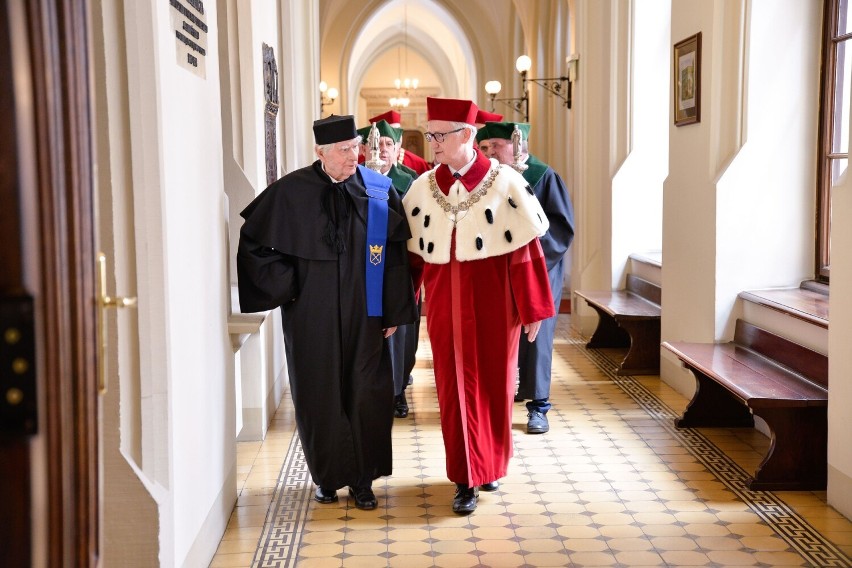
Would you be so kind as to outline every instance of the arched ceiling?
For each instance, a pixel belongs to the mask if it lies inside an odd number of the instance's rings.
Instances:
[[[423,107],[425,95],[468,98],[484,106],[488,104],[484,81],[495,79],[502,81],[507,94],[517,92],[521,86],[513,64],[517,56],[526,51],[521,17],[536,19],[531,13],[518,14],[518,5],[559,3],[567,0],[425,0],[319,0],[320,32],[320,76],[330,86],[339,87],[340,97],[326,112],[360,115],[366,110],[364,105],[375,107],[377,101],[386,96],[393,96],[393,78],[407,76],[420,78],[420,89],[412,99],[412,107]]]
[[[408,76],[438,77],[439,85],[431,85],[421,83],[421,87],[438,87],[443,96],[469,98],[474,96],[477,82],[476,59],[473,48],[462,28],[453,16],[439,3],[432,0],[392,0],[385,3],[371,14],[354,34],[349,59],[347,82],[351,87],[348,93],[350,109],[356,105],[358,93],[362,87],[387,87],[391,85],[371,85],[364,82],[374,64],[383,59],[387,62],[387,52],[392,51],[396,53],[402,46],[401,57],[409,63]],[[418,69],[412,66],[413,61],[429,69]],[[396,69],[392,69],[392,75],[396,76]],[[406,47],[409,52],[407,58],[405,52]]]

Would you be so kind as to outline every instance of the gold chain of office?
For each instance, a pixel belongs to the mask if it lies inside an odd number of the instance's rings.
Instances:
[[[491,186],[499,173],[501,166],[498,164],[489,174],[487,178],[482,183],[480,187],[466,199],[455,206],[448,202],[441,191],[436,182],[435,171],[429,172],[429,182],[433,197],[444,211],[455,215],[462,211],[466,211],[486,195],[488,190]]]

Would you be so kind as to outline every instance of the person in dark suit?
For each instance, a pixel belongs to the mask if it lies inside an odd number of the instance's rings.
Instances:
[[[518,168],[540,202],[549,222],[549,229],[540,241],[545,256],[554,304],[558,308],[561,301],[564,272],[564,257],[574,237],[573,207],[566,187],[561,177],[549,166],[528,153],[529,124],[508,122],[487,122],[481,131],[489,144],[489,155],[503,164],[515,165],[513,135],[516,125],[520,132]],[[527,400],[528,419],[527,432],[531,434],[545,433],[550,429],[546,414],[552,406],[549,400],[550,392],[553,343],[557,320],[555,316],[544,321],[535,342],[520,341],[519,354],[519,385],[515,398],[517,402]]]

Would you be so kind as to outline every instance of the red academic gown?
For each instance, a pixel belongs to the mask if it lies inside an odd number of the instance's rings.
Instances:
[[[432,166],[421,157],[405,149],[401,149],[400,152],[401,163],[417,172],[418,176],[430,170]]]
[[[448,477],[451,481],[475,486],[494,481],[506,475],[509,460],[513,454],[511,423],[515,375],[521,326],[551,317],[555,314],[543,252],[537,237],[511,252],[482,259],[461,262],[456,259],[454,240],[450,262],[443,264],[430,264],[415,252],[410,252],[415,289],[423,282],[428,303],[427,330],[431,341]],[[480,154],[478,160],[462,180],[470,192],[488,171],[489,160]],[[447,166],[441,165],[436,173],[437,184],[446,195],[453,181]]]

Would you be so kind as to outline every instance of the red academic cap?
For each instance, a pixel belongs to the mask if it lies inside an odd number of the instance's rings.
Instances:
[[[476,123],[480,124],[484,124],[487,122],[502,122],[504,117],[503,115],[496,113],[489,112],[481,109],[479,109],[477,113],[476,119]]]
[[[399,112],[391,110],[381,114],[373,117],[369,119],[370,124],[384,120],[391,125],[397,124],[401,124],[401,116]]]
[[[469,100],[443,98],[427,97],[427,120],[441,120],[455,122],[460,122],[473,125],[478,121],[476,120],[478,111],[476,104]]]

